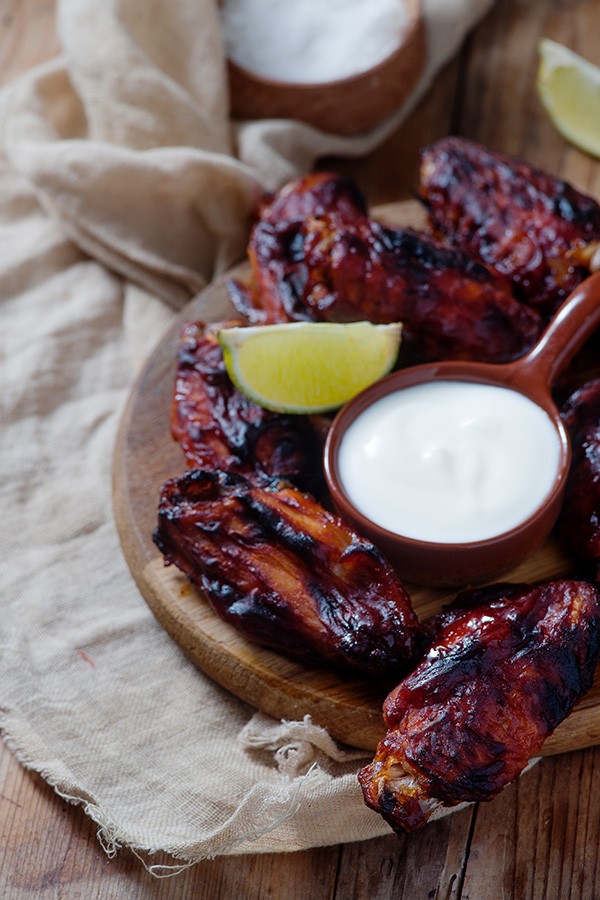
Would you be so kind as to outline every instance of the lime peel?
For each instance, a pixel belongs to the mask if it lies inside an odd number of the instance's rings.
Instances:
[[[563,45],[549,39],[542,39],[539,44],[540,63],[538,68],[537,87],[540,99],[554,125],[567,141],[582,150],[596,157],[600,157],[600,68]]]
[[[330,323],[296,322],[262,326],[234,327],[219,330],[217,335],[222,348],[228,374],[237,389],[259,405],[276,412],[305,414],[326,412],[338,408],[366,387],[389,372],[396,361],[401,339],[401,323],[374,325],[368,322],[342,324]]]

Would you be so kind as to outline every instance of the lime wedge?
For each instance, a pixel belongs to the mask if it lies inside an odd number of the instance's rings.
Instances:
[[[363,389],[389,372],[396,361],[400,343],[401,325],[397,323],[386,325],[374,325],[368,322],[344,324],[299,322],[262,326],[225,328],[217,332],[228,373],[237,388],[256,403],[272,411],[290,413],[319,413],[338,408]]]
[[[565,46],[545,38],[539,45],[540,60],[537,82],[539,96],[555,127],[570,143],[596,157],[600,157],[600,69]]]

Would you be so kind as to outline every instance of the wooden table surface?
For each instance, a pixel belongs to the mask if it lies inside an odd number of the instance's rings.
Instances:
[[[40,778],[19,766],[7,748],[0,744],[0,896],[11,900],[63,898],[239,898],[243,900],[331,898],[342,900],[460,898],[472,900],[547,898],[589,900],[600,897],[600,747],[545,759],[492,803],[479,805],[428,826],[420,833],[400,838],[393,835],[374,840],[291,854],[221,858],[200,863],[174,878],[153,879],[133,854],[125,850],[108,860],[97,841],[94,825],[81,810],[64,803]],[[571,181],[578,187],[600,198],[600,163],[568,146],[552,128],[536,97],[537,41],[541,36],[553,37],[600,65],[600,5],[597,0],[498,0],[494,9],[467,40],[460,55],[438,76],[427,96],[402,129],[367,159],[337,164],[357,180],[373,204],[409,197],[416,180],[418,147],[447,133],[460,133],[527,160]],[[4,81],[60,51],[54,24],[54,0],[0,0],[0,81]]]

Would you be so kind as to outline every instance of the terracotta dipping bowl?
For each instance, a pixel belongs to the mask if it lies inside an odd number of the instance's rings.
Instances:
[[[228,60],[230,102],[232,117],[241,119],[289,118],[299,120],[333,134],[352,135],[374,127],[399,108],[415,86],[422,72],[426,57],[426,35],[420,0],[406,0],[408,19],[401,43],[393,53],[371,69],[339,80],[321,83],[294,83],[278,81],[263,77]]]
[[[600,273],[589,277],[563,304],[533,349],[521,359],[504,364],[451,361],[424,364],[397,371],[371,386],[352,399],[337,415],[330,430],[324,452],[325,476],[338,512],[384,553],[404,580],[427,585],[456,586],[492,580],[520,563],[542,544],[550,532],[560,511],[571,455],[568,436],[550,392],[554,379],[600,322]],[[560,447],[558,468],[551,488],[541,506],[517,526],[493,537],[468,543],[437,543],[402,536],[380,526],[365,516],[348,497],[340,477],[338,459],[340,444],[349,425],[374,402],[391,393],[419,384],[436,380],[477,382],[513,389],[523,394],[545,410],[557,431]]]

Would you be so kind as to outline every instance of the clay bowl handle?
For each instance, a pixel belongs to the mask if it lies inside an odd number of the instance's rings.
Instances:
[[[590,276],[573,291],[561,306],[536,344],[529,353],[517,360],[503,365],[505,383],[519,389],[538,402],[547,401],[554,380],[600,323],[600,272]]]

